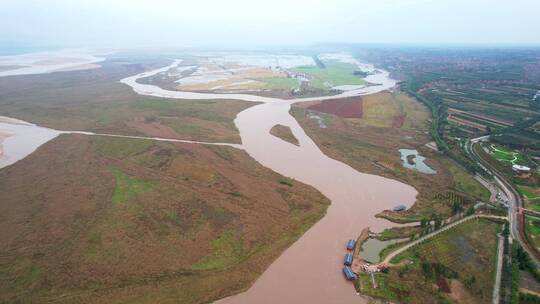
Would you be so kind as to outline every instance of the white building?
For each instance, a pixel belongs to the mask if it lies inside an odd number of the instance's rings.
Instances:
[[[531,168],[527,167],[528,166],[523,166],[514,164],[512,167],[513,170],[519,172],[530,172]]]

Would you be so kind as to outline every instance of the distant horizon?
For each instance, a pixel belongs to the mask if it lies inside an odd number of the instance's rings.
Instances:
[[[98,48],[138,48],[156,46],[167,48],[201,47],[228,48],[288,47],[335,43],[371,45],[440,46],[540,46],[540,20],[537,15],[540,10],[540,0],[517,0],[510,2],[486,0],[396,0],[374,1],[365,0],[305,1],[276,0],[270,1],[238,0],[223,1],[213,0],[154,0],[150,1],[104,0],[85,1],[77,0],[29,0],[25,1],[7,0],[2,3],[0,15],[0,44],[21,48],[81,47]]]
[[[320,42],[322,43],[287,45],[276,45],[230,46],[208,45],[176,46],[146,46],[142,45],[138,46],[127,46],[119,47],[105,46],[71,45],[17,45],[11,44],[5,45],[0,42],[0,56],[7,56],[43,52],[51,52],[63,50],[78,49],[85,49],[98,51],[102,50],[125,51],[149,50],[156,51],[233,51],[252,51],[256,52],[273,51],[293,52],[294,51],[307,51],[311,48],[319,48],[323,47],[334,48],[345,48],[349,47],[361,49],[375,49],[379,48],[400,49],[447,50],[460,50],[477,49],[494,50],[517,49],[529,49],[533,50],[540,49],[540,43],[491,43],[493,44],[481,43],[476,44],[470,43],[365,43],[336,42]]]

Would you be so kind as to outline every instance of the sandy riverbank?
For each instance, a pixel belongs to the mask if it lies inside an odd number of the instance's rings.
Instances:
[[[64,71],[70,71],[91,69],[100,67],[97,63],[104,61],[104,58],[94,56],[91,52],[84,50],[60,50],[62,51],[50,52],[30,53],[26,54],[7,56],[0,56],[0,77],[10,76],[25,75],[40,74]]]
[[[0,116],[0,168],[10,165],[27,156],[37,149],[40,146],[60,134],[60,132],[55,130],[40,127],[17,119]]]

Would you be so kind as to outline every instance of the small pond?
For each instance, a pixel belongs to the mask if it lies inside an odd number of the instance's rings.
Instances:
[[[381,251],[389,245],[404,241],[405,239],[395,239],[383,241],[374,238],[370,238],[362,244],[362,249],[359,254],[362,258],[372,263],[376,263],[380,262],[380,257],[379,255]]]
[[[424,162],[426,158],[419,154],[417,150],[413,149],[398,149],[401,155],[402,165],[407,168],[415,170],[427,174],[436,174],[437,172],[431,168]]]

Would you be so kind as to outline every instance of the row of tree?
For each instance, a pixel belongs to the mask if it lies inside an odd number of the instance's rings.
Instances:
[[[540,297],[536,295],[528,293],[520,293],[519,296],[519,304],[540,304]]]

